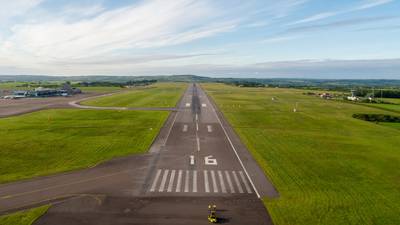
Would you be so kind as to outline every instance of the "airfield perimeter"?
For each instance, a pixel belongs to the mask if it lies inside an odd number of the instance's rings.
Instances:
[[[191,84],[184,94],[176,110],[172,111],[167,121],[154,142],[148,154],[118,158],[89,169],[74,172],[0,185],[0,212],[4,213],[52,202],[54,206],[34,224],[207,224],[207,204],[216,204],[219,210],[217,214],[228,224],[273,224],[260,198],[266,196],[271,198],[278,197],[277,193],[260,168],[207,96],[199,86]]]

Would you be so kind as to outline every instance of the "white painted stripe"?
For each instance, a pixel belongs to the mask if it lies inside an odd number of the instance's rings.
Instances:
[[[197,150],[200,151],[200,141],[199,137],[196,137],[197,145]]]
[[[191,104],[190,103],[186,103],[186,107],[190,107]]]
[[[198,131],[199,130],[199,126],[197,122],[196,123],[196,130]]]
[[[260,198],[261,197],[251,178],[246,169],[241,159],[238,154],[236,149],[233,144],[226,130],[223,126],[221,121],[214,107],[213,106],[213,110],[219,123],[225,134],[238,160],[246,175],[254,190],[258,198]]]
[[[232,183],[231,178],[228,171],[225,171],[226,178],[230,189],[230,193],[235,193],[235,191]]]
[[[239,181],[239,180],[235,171],[232,171],[233,176],[237,186],[240,193],[244,193],[243,189]]]
[[[212,126],[211,125],[207,125],[207,129],[210,134],[212,131]]]
[[[169,170],[164,170],[164,171],[161,183],[159,190],[159,192],[163,192],[165,187],[166,181],[168,176]]]
[[[194,157],[193,155],[190,155],[190,165],[194,165],[195,162]]]
[[[205,105],[203,102],[202,107],[206,107],[206,103]]]
[[[244,175],[242,171],[239,171],[240,177],[241,177],[243,182],[245,185],[245,187],[248,193],[252,193],[252,191]]]
[[[175,170],[172,170],[171,173],[169,182],[167,190],[167,192],[172,192],[172,187],[174,182],[175,174]]]
[[[159,168],[156,174],[155,178],[151,187],[150,192],[154,192],[156,187],[157,182],[160,176],[162,170],[160,169]]]
[[[183,127],[183,131],[182,129],[183,132],[187,132],[188,128],[188,125],[185,124]]]
[[[190,171],[186,170],[185,183],[184,192],[189,192],[189,172]]]
[[[197,170],[194,170],[193,173],[193,192],[197,192]]]
[[[211,170],[211,174],[213,185],[213,187],[214,193],[218,193],[218,189],[216,179],[215,174],[213,170]]]
[[[222,173],[221,171],[218,171],[218,174],[221,187],[221,191],[224,193],[228,193],[227,192],[223,178]]]
[[[198,114],[196,114],[196,121],[198,121]]]
[[[181,190],[181,186],[182,174],[182,170],[179,170],[178,175],[177,181],[176,192],[180,192]]]
[[[205,192],[208,192],[206,193],[210,192],[209,185],[208,174],[207,170],[204,170],[204,179],[205,183],[204,181],[205,187]]]

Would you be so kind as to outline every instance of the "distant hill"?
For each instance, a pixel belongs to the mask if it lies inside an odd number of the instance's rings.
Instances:
[[[285,87],[310,88],[314,87],[332,89],[339,88],[366,87],[386,87],[400,88],[400,80],[391,80],[369,79],[364,80],[346,79],[334,80],[336,79],[301,79],[279,78],[268,78],[264,79],[254,78],[215,78],[203,76],[191,75],[174,75],[166,76],[168,75],[146,76],[103,76],[99,75],[87,76],[52,76],[30,75],[0,75],[0,82],[7,82],[14,81],[18,82],[61,81],[84,82],[108,82],[125,83],[129,81],[148,80],[156,80],[160,82],[217,82],[234,84],[238,85],[242,82],[246,82],[257,83],[273,87]]]

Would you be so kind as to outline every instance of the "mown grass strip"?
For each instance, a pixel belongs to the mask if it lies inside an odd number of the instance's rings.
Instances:
[[[385,111],[360,105],[336,101],[330,101],[302,94],[303,90],[268,88],[241,88],[218,84],[207,84],[203,86],[214,99],[230,123],[279,191],[280,199],[263,199],[276,225],[307,225],[320,224],[329,225],[400,224],[400,181],[400,150],[400,130],[352,118],[352,115],[358,113],[381,114]],[[297,104],[297,113],[292,111]]]

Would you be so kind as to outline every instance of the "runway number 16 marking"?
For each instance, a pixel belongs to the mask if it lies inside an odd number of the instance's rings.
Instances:
[[[211,157],[213,156],[211,155],[207,156],[203,159],[205,160],[205,165],[217,165],[217,160]]]

